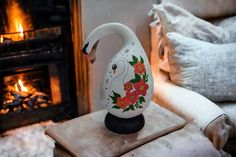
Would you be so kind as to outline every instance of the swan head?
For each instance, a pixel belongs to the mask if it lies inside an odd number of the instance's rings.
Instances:
[[[91,48],[91,46],[89,42],[86,42],[83,47],[82,50],[83,53],[87,55],[88,55],[89,61],[92,63],[94,63],[96,59],[96,49],[98,44],[98,40]]]
[[[117,64],[113,64],[112,66],[113,74],[117,73],[116,72],[116,70],[118,66]]]

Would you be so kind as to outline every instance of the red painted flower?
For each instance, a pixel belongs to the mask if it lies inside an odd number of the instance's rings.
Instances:
[[[131,104],[130,100],[126,97],[121,97],[123,98],[119,97],[117,99],[117,104],[115,104],[123,109],[123,110],[127,108],[126,107],[130,105]]]
[[[134,84],[134,88],[135,88],[137,93],[142,95],[145,96],[146,94],[146,92],[149,87],[145,82],[143,79],[141,81]]]
[[[135,73],[140,75],[144,74],[146,70],[145,69],[145,65],[139,62],[137,62],[134,66],[134,71]]]
[[[139,95],[136,91],[134,91],[130,93],[127,93],[126,97],[128,98],[131,104],[132,104],[136,103],[137,99],[138,101]]]
[[[127,91],[131,91],[133,88],[132,84],[129,82],[128,82],[124,84],[124,90]]]

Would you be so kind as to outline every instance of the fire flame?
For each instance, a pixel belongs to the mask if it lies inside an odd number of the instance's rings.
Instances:
[[[20,32],[20,35],[23,39],[24,35],[23,31],[24,32],[22,25],[20,24],[18,28],[19,31],[17,32]]]
[[[0,43],[3,43],[3,38],[4,37],[0,36]]]
[[[21,91],[25,92],[29,92],[28,91],[27,87],[25,87],[21,79],[20,80],[19,78],[18,83],[15,84],[15,88],[17,92]],[[21,89],[18,88],[19,86],[20,88]]]
[[[5,25],[4,30],[5,28],[5,32],[9,33],[13,33],[12,34],[8,34],[2,35],[1,34],[0,43],[3,43],[4,42],[4,38],[6,38],[10,40],[15,41],[23,40],[24,38],[24,31],[30,30],[32,29],[32,25],[30,17],[22,10],[19,4],[16,0],[9,0],[6,7],[7,18],[8,22],[8,26]]]

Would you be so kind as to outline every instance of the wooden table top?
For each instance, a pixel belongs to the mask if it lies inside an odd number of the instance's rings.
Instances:
[[[46,134],[53,138],[55,141],[72,155],[82,157],[108,157],[119,156],[128,152],[134,149],[168,133],[172,132],[181,128],[185,125],[185,120],[181,118],[173,113],[167,110],[152,102],[144,113],[145,121],[145,125],[143,129],[135,133],[126,135],[117,134],[110,131],[105,127],[104,123],[104,119],[107,112],[106,110],[102,110],[85,115],[53,126],[46,130]]]

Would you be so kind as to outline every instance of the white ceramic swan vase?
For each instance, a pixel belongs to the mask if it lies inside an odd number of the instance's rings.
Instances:
[[[123,46],[110,60],[107,65],[105,70],[104,77],[100,91],[101,102],[108,111],[111,114],[120,118],[131,118],[137,116],[143,112],[148,106],[150,104],[153,92],[153,77],[151,72],[151,68],[147,57],[138,39],[131,29],[124,25],[119,23],[108,23],[100,26],[93,30],[87,37],[84,43],[83,50],[84,53],[88,54],[90,61],[94,62],[96,57],[95,54],[95,49],[99,39],[106,35],[113,33],[119,35],[123,41]]]

